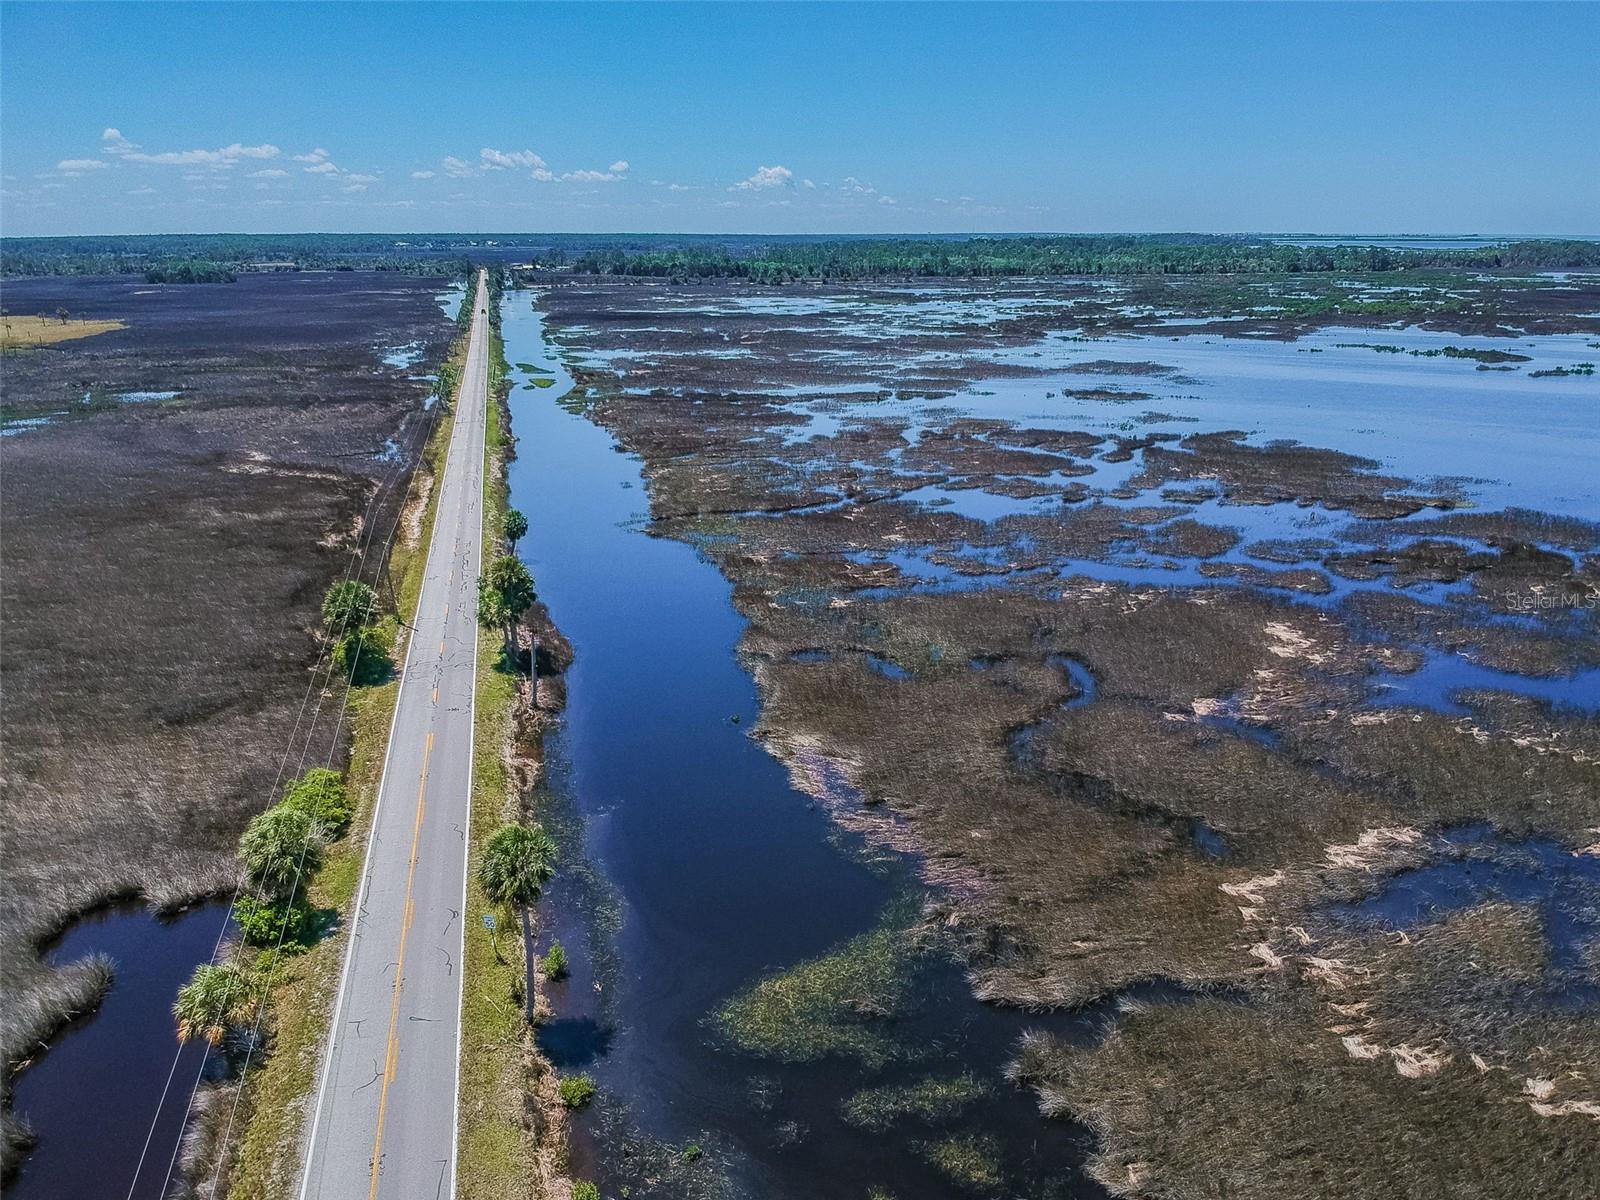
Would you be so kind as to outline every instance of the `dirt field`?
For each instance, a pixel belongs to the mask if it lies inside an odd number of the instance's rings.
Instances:
[[[4,894],[0,901],[1,968],[7,1002],[0,1043],[8,1069],[29,1058],[66,1012],[84,1004],[104,982],[92,972],[45,970],[37,951],[78,914],[114,899],[138,897],[161,907],[233,885],[235,839],[250,816],[265,806],[312,680],[320,597],[368,530],[389,531],[426,422],[427,371],[442,358],[454,328],[439,306],[440,280],[342,272],[245,278],[234,284],[155,288],[125,279],[8,280],[7,313],[69,313],[126,328],[9,357],[5,373],[4,513]],[[293,746],[311,762],[327,755],[335,698],[313,694]]]

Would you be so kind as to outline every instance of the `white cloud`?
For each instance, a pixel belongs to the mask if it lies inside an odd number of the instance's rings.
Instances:
[[[411,179],[424,180],[434,178],[436,174],[433,170],[420,170],[411,172]]]
[[[234,167],[239,161],[277,158],[282,152],[277,146],[267,143],[251,146],[236,142],[217,149],[199,149],[153,153],[144,152],[137,143],[129,142],[115,127],[104,129],[102,136],[103,152],[129,162],[153,165],[202,166],[221,169]]]
[[[130,190],[126,193],[131,196],[155,194],[156,189],[149,186],[145,186]]]
[[[881,195],[878,200],[879,205],[894,205],[898,202],[894,198],[888,195]]]
[[[729,190],[758,190],[792,186],[793,172],[786,167],[779,165],[761,166],[752,175],[732,186]]]
[[[280,178],[287,177],[289,173],[284,170],[276,168],[268,168],[249,172],[249,177],[261,179]]]
[[[612,182],[622,178],[621,174],[612,171],[579,170],[562,173],[558,179],[563,182],[586,183]]]
[[[506,152],[490,148],[484,148],[479,151],[482,164],[486,169],[507,169],[522,168],[536,171],[548,167],[542,157],[530,150]]]
[[[627,160],[619,160],[614,162],[608,167],[608,171],[618,175],[625,174],[629,169],[630,165]]]
[[[668,190],[671,192],[681,192],[689,190],[688,186],[675,182],[668,185]]]
[[[806,189],[811,190],[816,188],[816,184],[811,179],[807,178],[802,181],[802,186]]]
[[[366,191],[368,185],[363,183],[350,183],[342,187],[342,191],[348,193],[357,193]]]
[[[304,172],[312,174],[337,174],[339,169],[332,161],[321,160],[303,168]]]
[[[453,178],[465,178],[476,174],[475,167],[463,160],[453,156],[448,156],[441,162],[446,175]]]
[[[537,181],[544,182],[552,182],[555,178],[554,174],[546,168],[542,167],[532,171],[532,178]]]
[[[331,156],[325,148],[314,148],[310,153],[293,156],[295,161],[310,163],[319,163],[329,160]]]
[[[871,185],[851,176],[844,179],[842,186],[844,190],[851,193],[861,195],[877,195],[877,189]]]
[[[378,182],[378,177],[374,175],[357,173],[346,173],[345,178],[348,182],[366,185]]]
[[[62,172],[76,174],[92,170],[106,169],[108,164],[98,159],[69,159],[58,162],[56,169]]]

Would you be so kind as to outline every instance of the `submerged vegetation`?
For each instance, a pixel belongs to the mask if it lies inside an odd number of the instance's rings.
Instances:
[[[777,972],[728,1002],[716,1016],[716,1026],[740,1050],[789,1062],[811,1061],[835,1055],[855,1058],[869,1066],[880,1066],[908,1051],[894,1040],[891,1025],[909,997],[910,967],[919,948],[905,912],[896,912],[879,928],[859,936],[832,953]]]
[[[884,1130],[898,1120],[909,1117],[931,1124],[944,1122],[956,1116],[965,1108],[988,1097],[993,1089],[969,1072],[947,1077],[931,1076],[909,1084],[877,1086],[856,1091],[844,1104],[842,1114],[847,1122],[871,1130]]]

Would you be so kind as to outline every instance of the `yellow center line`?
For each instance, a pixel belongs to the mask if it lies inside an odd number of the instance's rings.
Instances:
[[[406,888],[406,898],[395,973],[384,1069],[372,1156],[368,1200],[374,1200],[377,1194],[389,1087],[397,1071],[399,1052],[397,1034],[402,982],[408,937],[414,911],[413,890],[425,804],[425,795],[429,761],[434,738],[430,731],[426,739],[420,776],[413,839]]]

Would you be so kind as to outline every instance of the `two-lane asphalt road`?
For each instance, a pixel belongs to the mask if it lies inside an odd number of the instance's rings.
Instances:
[[[310,1129],[301,1200],[420,1199],[454,1196],[467,830],[470,800],[477,637],[476,592],[480,566],[488,348],[486,280],[479,274],[469,341],[418,607],[407,650],[352,930]]]

